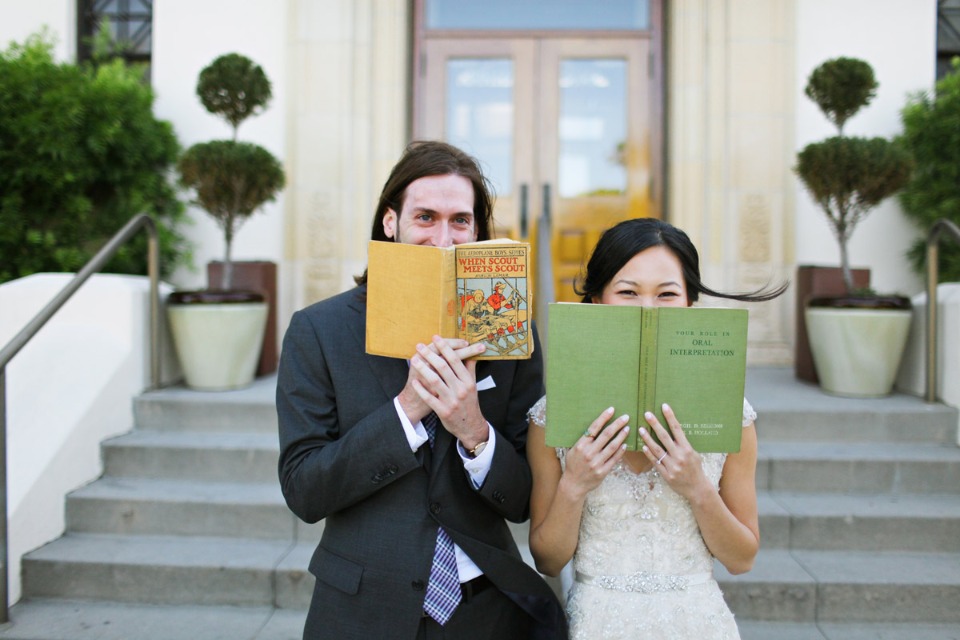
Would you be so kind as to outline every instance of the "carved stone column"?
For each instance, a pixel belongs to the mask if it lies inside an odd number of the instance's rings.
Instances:
[[[668,125],[667,218],[688,232],[701,253],[701,269],[706,282],[715,288],[731,291],[746,291],[791,277],[793,258],[793,139],[794,49],[793,32],[794,0],[674,0],[669,3],[668,66],[667,81]],[[773,302],[751,305],[750,364],[786,364],[791,362],[793,326],[792,296],[786,294]]]

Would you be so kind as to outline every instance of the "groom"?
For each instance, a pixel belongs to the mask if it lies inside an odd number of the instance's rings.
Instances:
[[[527,520],[532,477],[525,456],[527,411],[542,394],[542,362],[538,343],[531,360],[477,361],[470,359],[484,348],[451,338],[419,346],[407,361],[365,354],[366,272],[356,288],[295,313],[284,338],[277,388],[280,446],[279,474],[284,497],[293,512],[308,523],[325,519],[324,533],[308,567],[317,580],[303,635],[305,639],[431,638],[458,639],[566,638],[566,625],[560,604],[541,577],[522,561],[506,521]],[[492,202],[476,160],[441,141],[410,144],[386,182],[374,217],[372,239],[443,247],[491,237]]]

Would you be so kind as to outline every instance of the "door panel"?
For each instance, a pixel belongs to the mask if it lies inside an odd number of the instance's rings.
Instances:
[[[425,101],[420,111],[422,118],[416,127],[417,137],[446,140],[478,158],[496,196],[494,216],[496,237],[520,238],[523,185],[530,185],[534,179],[533,164],[534,141],[529,137],[532,120],[535,42],[528,40],[503,39],[463,40],[435,40],[425,48]],[[525,209],[532,211],[529,200]]]
[[[644,38],[596,39],[518,37],[500,38],[429,39],[425,41],[420,121],[414,124],[417,137],[449,140],[478,158],[497,195],[495,213],[497,235],[532,240],[535,252],[550,251],[555,300],[574,301],[573,283],[601,232],[618,221],[631,217],[660,215],[652,196],[651,83],[648,71],[649,40]],[[549,246],[538,246],[538,226],[549,223]]]

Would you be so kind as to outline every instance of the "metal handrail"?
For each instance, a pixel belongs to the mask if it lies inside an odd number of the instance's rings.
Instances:
[[[149,316],[150,348],[150,376],[151,388],[160,387],[159,292],[159,253],[156,226],[152,218],[146,214],[139,214],[130,220],[75,276],[0,352],[0,516],[0,599],[0,625],[9,621],[7,489],[6,448],[6,399],[5,366],[20,350],[70,298],[90,276],[100,271],[121,247],[143,228],[148,233],[148,273],[150,285]]]
[[[931,228],[928,234],[926,245],[927,283],[927,293],[926,312],[927,316],[926,339],[926,376],[925,401],[929,403],[936,403],[937,377],[937,297],[938,275],[938,244],[941,234],[946,232],[953,236],[954,240],[960,243],[960,228],[954,223],[946,219],[939,219]]]

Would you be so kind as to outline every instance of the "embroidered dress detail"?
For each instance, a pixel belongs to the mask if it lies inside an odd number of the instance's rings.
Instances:
[[[692,585],[705,583],[712,578],[712,574],[707,572],[684,576],[664,575],[642,572],[629,575],[600,576],[596,577],[577,572],[575,581],[616,591],[640,593],[658,593],[683,590]]]
[[[453,541],[442,526],[438,530],[435,550],[424,602],[424,612],[443,626],[451,617],[462,599],[462,595]],[[435,439],[438,419],[435,413],[432,412],[422,420],[432,449]]]

